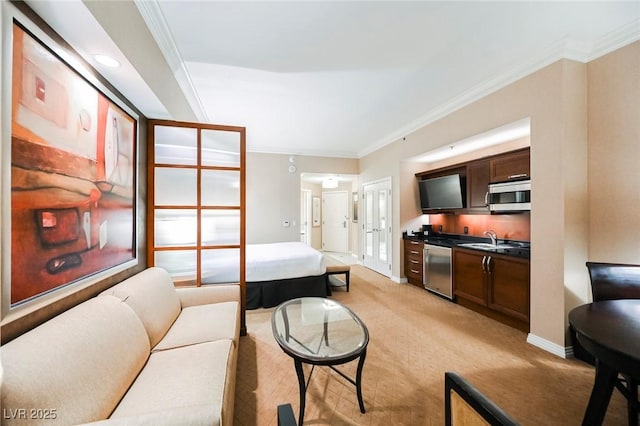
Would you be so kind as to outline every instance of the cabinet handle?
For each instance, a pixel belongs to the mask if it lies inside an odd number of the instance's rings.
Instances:
[[[420,264],[420,262],[412,259],[410,259],[410,262],[414,264]]]
[[[420,271],[412,269],[410,269],[411,272],[415,274],[420,274]]]
[[[485,263],[487,258],[487,256],[483,256],[481,264],[482,264],[482,267],[483,273],[486,273],[486,267]]]
[[[515,179],[525,177],[529,176],[528,175],[527,173],[520,173],[522,174],[517,174],[508,176],[508,179]]]
[[[415,251],[411,250],[410,253],[413,254],[421,254],[417,251]]]
[[[487,191],[485,194],[485,199],[484,197],[485,202],[485,206],[489,206],[489,199],[488,201],[489,196],[489,192]]]
[[[418,241],[410,241],[410,244],[417,245],[422,243]]]
[[[491,264],[492,258],[491,256],[487,256],[486,267],[486,273],[490,275],[491,273]]]

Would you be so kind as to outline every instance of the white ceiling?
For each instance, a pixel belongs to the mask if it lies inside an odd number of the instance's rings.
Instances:
[[[139,2],[86,0],[36,1],[27,3],[89,61],[148,117],[246,126],[249,151],[359,158],[450,112],[563,57],[585,62],[640,38],[640,2],[530,2],[340,1],[330,2],[310,1],[258,2],[144,0]],[[90,56],[108,52],[124,65],[115,71],[98,66]]]

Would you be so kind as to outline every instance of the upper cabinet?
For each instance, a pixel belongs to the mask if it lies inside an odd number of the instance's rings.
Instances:
[[[468,208],[470,209],[488,212],[488,186],[490,182],[490,160],[486,159],[480,159],[482,160],[473,161],[467,164]]]
[[[490,159],[490,182],[500,182],[504,181],[522,179],[530,177],[530,149],[526,148],[497,156]]]
[[[420,194],[423,214],[445,213],[475,213],[480,214],[489,213],[488,202],[489,183],[530,178],[530,148],[524,148],[459,164],[443,168],[416,173],[416,177],[420,181],[456,174],[462,177],[464,204],[463,208],[431,209],[425,209],[424,195],[421,187]]]

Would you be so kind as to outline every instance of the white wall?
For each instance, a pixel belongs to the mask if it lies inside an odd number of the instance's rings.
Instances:
[[[589,63],[588,68],[589,97],[588,101],[589,169],[589,260],[596,261],[640,264],[640,166],[640,81],[640,42],[636,42]]]
[[[300,207],[300,173],[321,173],[358,174],[358,160],[340,158],[305,156],[294,156],[294,163],[297,169],[295,173],[290,173],[287,168],[292,164],[289,160],[290,155],[258,153],[248,152],[247,157],[247,173],[246,180],[247,196],[246,200],[247,212],[246,228],[247,232],[247,244],[289,241],[299,241]],[[314,247],[317,240],[317,228],[312,228]],[[289,221],[290,227],[282,226],[285,220]]]

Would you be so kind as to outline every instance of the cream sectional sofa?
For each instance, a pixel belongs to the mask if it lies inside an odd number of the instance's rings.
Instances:
[[[175,424],[232,425],[240,324],[240,286],[226,285],[175,289],[169,274],[161,268],[148,268],[89,300],[78,305],[0,347],[2,366],[2,424],[74,424],[91,423],[145,425]]]

